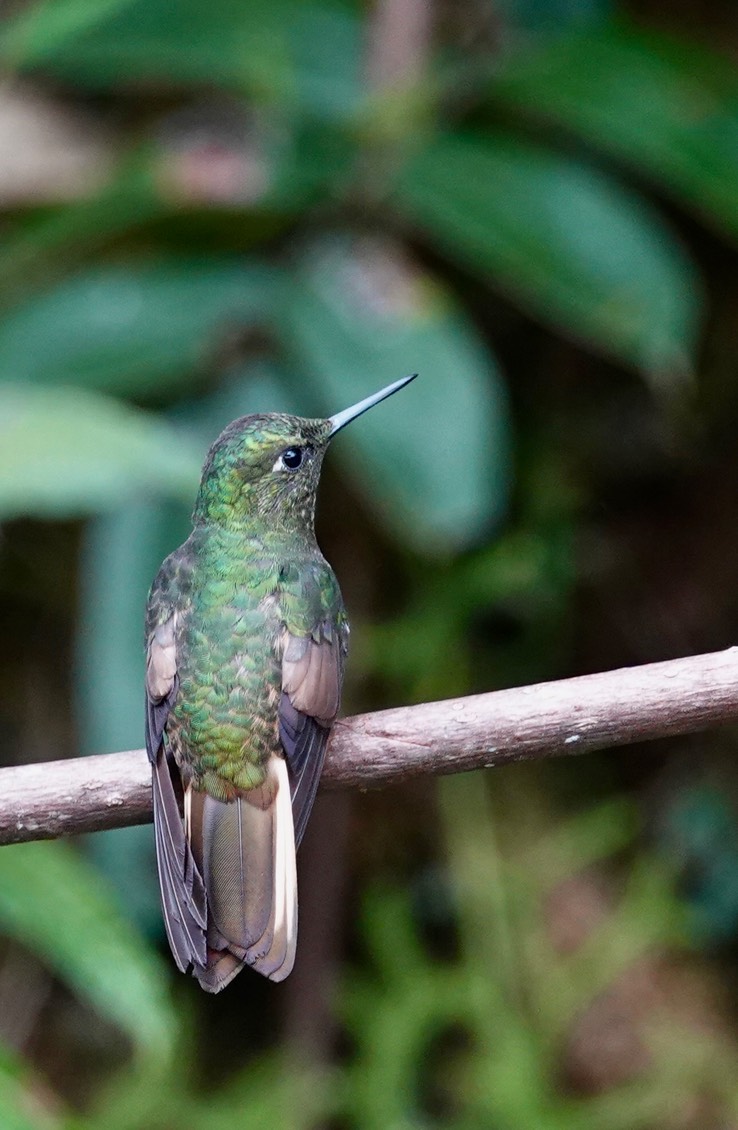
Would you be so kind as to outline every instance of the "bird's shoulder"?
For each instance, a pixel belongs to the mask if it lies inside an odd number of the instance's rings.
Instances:
[[[164,560],[153,581],[148,596],[146,610],[146,636],[148,640],[155,629],[171,617],[174,612],[182,608],[188,601],[192,586],[194,566],[194,553],[190,538]]]
[[[334,637],[344,651],[348,636],[348,623],[339,584],[332,568],[322,555],[317,553],[306,557],[281,562],[279,570],[278,603],[280,616],[287,630],[293,635],[303,637],[324,638],[331,641]]]

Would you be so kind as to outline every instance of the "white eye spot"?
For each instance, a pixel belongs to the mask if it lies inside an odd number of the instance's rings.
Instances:
[[[303,461],[304,449],[296,446],[294,447],[289,447],[280,453],[272,468],[274,472],[284,471],[291,472],[296,471],[301,465]]]

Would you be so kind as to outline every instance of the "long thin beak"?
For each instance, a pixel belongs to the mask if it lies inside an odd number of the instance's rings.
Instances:
[[[329,418],[331,429],[329,433],[329,438],[333,436],[347,424],[415,379],[418,374],[416,373],[405,377],[391,384],[380,391],[364,399],[353,406],[338,413]]]

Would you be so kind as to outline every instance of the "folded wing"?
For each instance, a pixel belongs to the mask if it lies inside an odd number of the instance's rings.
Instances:
[[[346,646],[344,633],[340,631],[319,631],[310,636],[300,636],[285,630],[282,647],[282,691],[279,708],[279,724],[280,736],[289,771],[296,847],[301,842],[315,798],[322,770],[329,732],[339,710]]]
[[[167,719],[177,693],[175,638],[175,613],[155,628],[149,639],[147,658],[146,689],[146,746],[152,769],[152,790],[155,838],[162,905],[167,936],[177,965],[184,973],[194,966],[205,966],[207,961],[206,932],[207,902],[204,884],[196,864],[186,835],[178,797],[181,792],[178,771],[165,747],[164,735]]]

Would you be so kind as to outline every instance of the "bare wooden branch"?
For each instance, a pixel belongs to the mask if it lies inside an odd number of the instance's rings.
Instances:
[[[725,651],[520,688],[361,715],[339,721],[333,731],[323,779],[328,787],[374,787],[414,776],[453,773],[515,761],[579,753],[693,731],[738,720],[738,646]],[[1,769],[0,774],[0,844],[4,844],[147,822],[151,814],[149,766],[143,749],[127,752]]]

